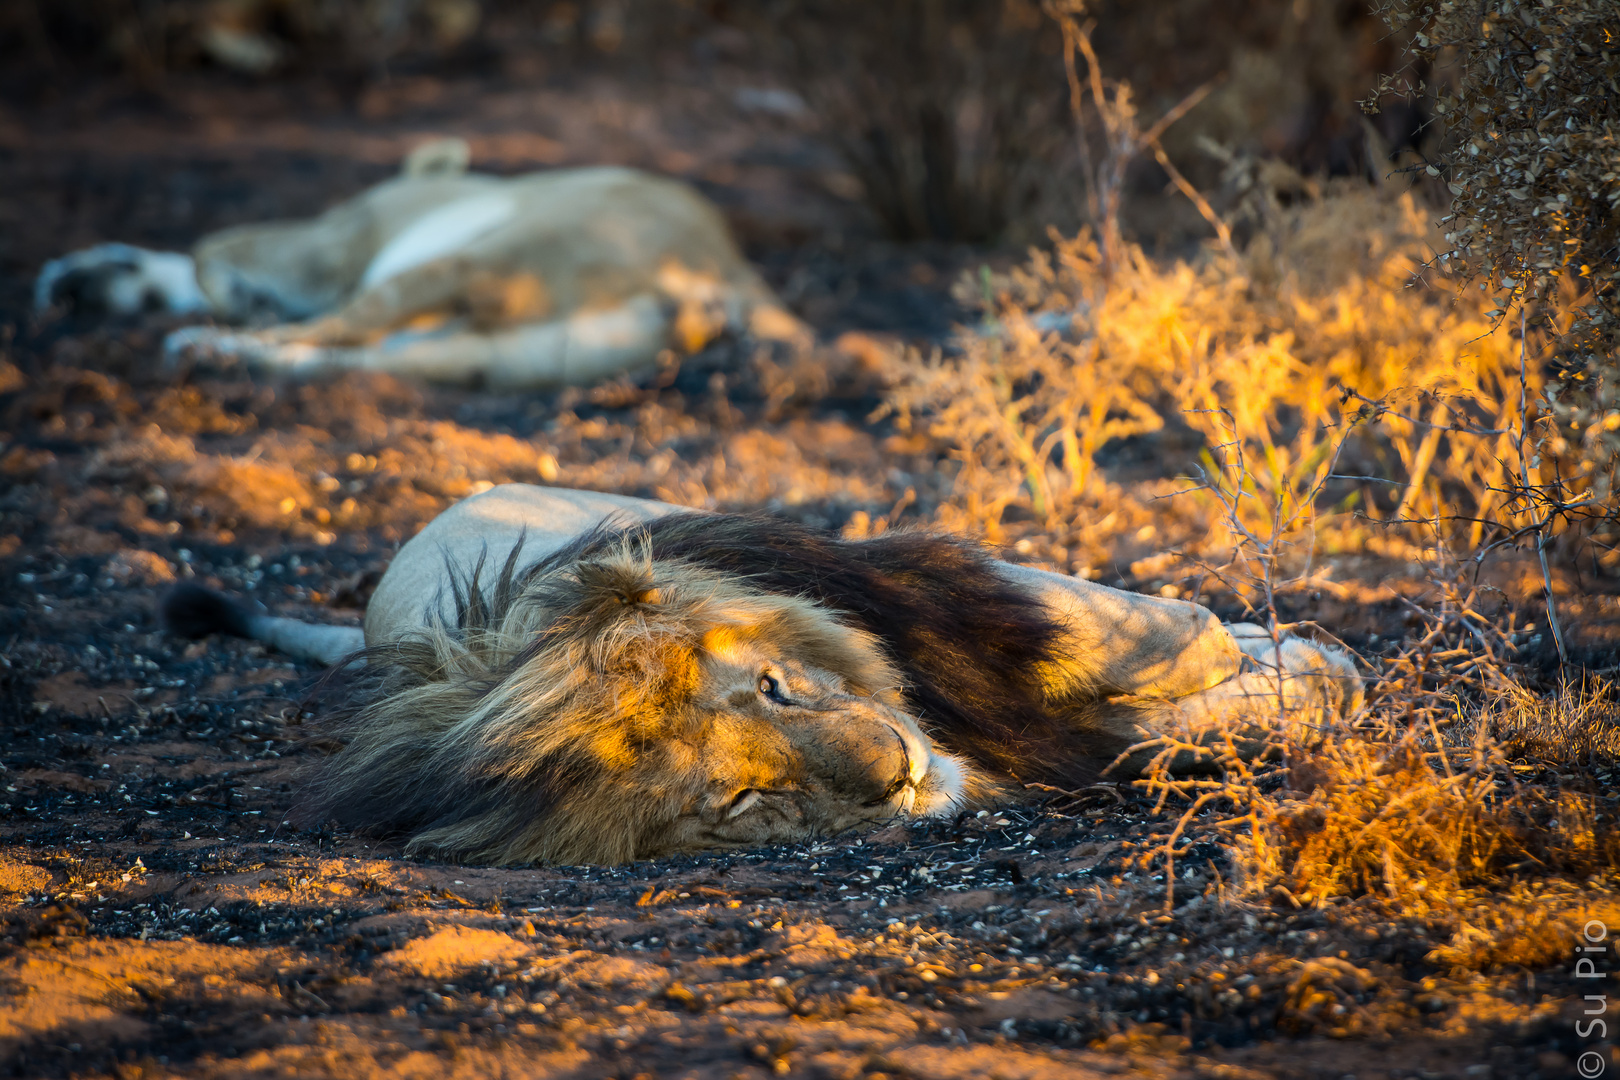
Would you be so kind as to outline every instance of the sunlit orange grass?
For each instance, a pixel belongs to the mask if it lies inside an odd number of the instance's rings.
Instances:
[[[1403,911],[1421,912],[1465,886],[1493,882],[1510,864],[1528,861],[1521,825],[1500,805],[1497,775],[1472,761],[1453,768],[1448,760],[1432,761],[1409,739],[1383,746],[1353,736],[1325,740],[1292,770],[1289,789],[1254,805],[1256,823],[1247,852],[1250,873],[1305,904],[1330,898],[1376,894],[1398,902]]]
[[[1453,928],[1449,940],[1429,952],[1428,961],[1450,968],[1468,970],[1532,969],[1574,963],[1576,947],[1593,943],[1582,939],[1590,922],[1597,922],[1611,935],[1620,923],[1620,894],[1611,883],[1596,881],[1577,882],[1563,879],[1513,881],[1504,891],[1464,890],[1453,899]]]
[[[951,355],[909,356],[899,364],[890,406],[903,426],[919,425],[963,461],[951,510],[971,509],[975,527],[994,536],[1008,507],[1019,506],[1050,530],[1117,499],[1159,494],[1110,489],[1098,469],[1099,451],[1112,440],[1158,432],[1174,419],[1200,433],[1207,448],[1242,448],[1249,485],[1275,493],[1321,488],[1308,481],[1348,433],[1348,463],[1375,480],[1356,483],[1397,492],[1400,519],[1459,518],[1464,535],[1477,543],[1486,517],[1504,516],[1499,492],[1516,457],[1511,433],[1541,386],[1531,363],[1521,397],[1519,342],[1485,316],[1485,298],[1459,290],[1441,274],[1424,268],[1439,244],[1430,216],[1410,195],[1349,184],[1332,186],[1324,198],[1281,213],[1236,260],[1215,249],[1197,263],[1156,264],[1137,250],[1109,276],[1089,235],[1059,239],[1011,273],[970,284],[983,295],[987,319]],[[1232,535],[1213,521],[1205,550],[1231,545]],[[1361,497],[1354,485],[1339,484],[1337,497]],[[1387,404],[1372,410],[1346,391]],[[1166,473],[1194,463],[1166,461]],[[1274,498],[1254,500],[1257,515]]]
[[[1618,708],[1611,685],[1597,683],[1569,686],[1553,696],[1539,696],[1517,684],[1503,683],[1499,694],[1450,725],[1398,726],[1392,718],[1401,710],[1403,694],[1387,693],[1377,716],[1320,730],[1285,732],[1278,743],[1285,766],[1273,784],[1246,782],[1237,793],[1241,813],[1228,821],[1247,890],[1303,905],[1343,898],[1374,897],[1406,915],[1452,912],[1480,890],[1538,877],[1620,884],[1620,841],[1612,801],[1574,786],[1545,786],[1548,777],[1566,768],[1616,767]],[[1519,782],[1518,773],[1536,772],[1539,783]]]

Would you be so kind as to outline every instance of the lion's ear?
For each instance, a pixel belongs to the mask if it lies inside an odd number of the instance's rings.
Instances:
[[[602,606],[616,605],[626,608],[655,605],[660,602],[660,594],[654,583],[651,565],[624,559],[580,563],[576,571],[582,605],[587,610]]]
[[[668,599],[655,585],[651,563],[621,553],[614,557],[582,563],[577,568],[576,624],[571,633],[589,641],[602,670],[611,676],[617,698],[614,708],[619,715],[643,723],[676,721],[685,714],[681,706],[691,701],[699,689],[702,672],[694,646],[682,633],[672,633],[662,608]]]

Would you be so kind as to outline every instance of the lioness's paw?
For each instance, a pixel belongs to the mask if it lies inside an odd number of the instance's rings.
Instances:
[[[207,310],[208,304],[197,283],[193,258],[181,253],[152,251],[120,243],[108,243],[85,249],[48,262],[36,279],[34,301],[37,313],[59,306],[123,316],[150,310],[186,314]]]
[[[322,368],[328,350],[302,343],[276,341],[265,332],[239,332],[207,326],[193,326],[175,330],[165,338],[163,349],[166,362],[171,367],[187,356],[207,361],[224,363],[243,362],[260,369],[275,372],[314,373]]]

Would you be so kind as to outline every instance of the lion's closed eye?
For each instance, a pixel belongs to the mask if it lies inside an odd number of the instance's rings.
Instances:
[[[735,796],[726,815],[727,819],[734,818],[745,812],[759,802],[762,794],[756,789],[744,789]]]

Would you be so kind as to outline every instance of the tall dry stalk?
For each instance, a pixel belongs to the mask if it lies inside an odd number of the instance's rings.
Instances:
[[[1160,141],[1167,130],[1195,107],[1214,89],[1216,81],[1206,82],[1188,94],[1147,129],[1141,129],[1130,83],[1106,80],[1091,40],[1095,20],[1079,21],[1085,10],[1085,0],[1045,0],[1045,10],[1061,27],[1071,112],[1075,121],[1078,156],[1086,189],[1089,218],[1099,238],[1101,271],[1106,278],[1127,259],[1120,217],[1127,169],[1140,153],[1150,149],[1179,191],[1189,198],[1213,228],[1226,253],[1235,258],[1230,228],[1167,156]],[[1094,151],[1085,108],[1085,90],[1089,90],[1092,109],[1100,129],[1100,147]],[[1084,58],[1087,70],[1083,85],[1076,63],[1076,53]]]

